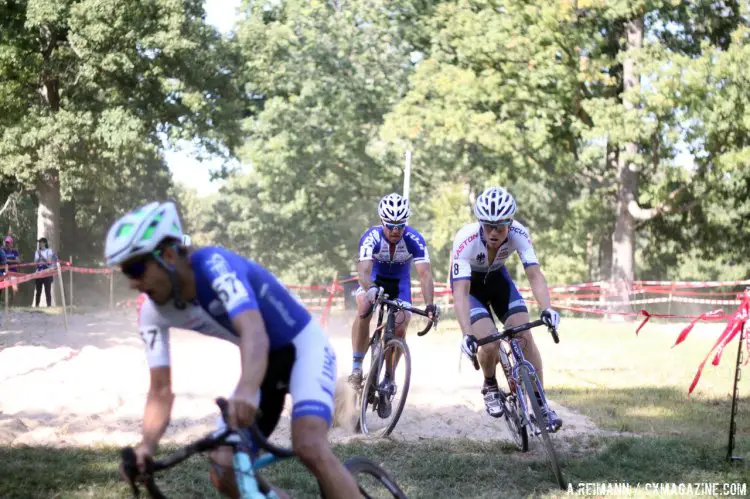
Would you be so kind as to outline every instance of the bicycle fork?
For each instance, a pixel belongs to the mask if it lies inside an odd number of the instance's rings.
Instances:
[[[534,434],[539,435],[540,431],[538,424],[534,424],[529,406],[527,404],[527,397],[535,397],[541,409],[548,418],[550,412],[547,400],[542,385],[532,364],[524,358],[517,343],[511,342],[511,348],[517,361],[513,367],[511,377],[516,385],[517,397],[523,413],[523,424],[533,428]],[[519,371],[522,365],[526,369],[530,380],[536,391],[535,393],[526,393],[527,389],[524,385],[520,377]],[[544,421],[545,429],[550,427],[549,421]]]
[[[509,387],[510,394],[515,395],[517,390],[516,386],[516,382],[513,376],[509,359],[504,345],[502,341],[501,341],[498,347],[499,351],[499,356],[500,362],[506,377]]]

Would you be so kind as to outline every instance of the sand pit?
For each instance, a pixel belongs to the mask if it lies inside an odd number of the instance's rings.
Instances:
[[[128,445],[138,442],[143,404],[148,386],[148,372],[140,339],[135,328],[135,312],[131,310],[71,316],[69,332],[65,333],[62,318],[36,313],[14,313],[3,325],[0,331],[0,445],[40,444],[57,446]],[[412,356],[412,382],[404,412],[391,438],[395,440],[414,440],[442,438],[511,440],[502,421],[494,420],[485,414],[479,390],[481,375],[464,360],[458,372],[459,351],[456,334],[431,334],[420,339],[412,332],[408,339]],[[216,417],[215,396],[230,395],[239,374],[239,352],[233,345],[188,331],[174,330],[171,341],[175,404],[166,440],[179,443],[188,441],[214,428]],[[347,376],[351,367],[350,322],[342,317],[334,319],[329,329],[338,360],[339,377]],[[551,401],[566,423],[555,439],[563,442],[571,437],[599,432],[590,420]],[[289,444],[288,409],[272,439],[283,445]],[[365,438],[344,427],[332,428],[331,439],[338,442]]]

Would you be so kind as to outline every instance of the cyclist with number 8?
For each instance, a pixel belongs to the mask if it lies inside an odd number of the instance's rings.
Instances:
[[[287,391],[292,397],[292,449],[319,482],[327,498],[361,498],[355,480],[332,452],[327,442],[327,433],[332,422],[336,373],[336,357],[327,337],[303,305],[288,292],[275,276],[257,263],[221,247],[188,248],[175,204],[152,202],[126,214],[112,225],[106,239],[105,254],[107,265],[119,266],[133,288],[145,294],[139,313],[139,329],[144,341],[150,373],[150,385],[145,406],[141,442],[135,450],[138,468],[143,473],[169,423],[174,397],[171,384],[169,329],[175,327],[226,340],[238,346],[240,351],[241,376],[228,405],[229,425],[236,430],[255,423],[269,437],[280,417]],[[238,497],[230,446],[223,446],[212,454],[211,480],[226,497]],[[258,481],[267,491],[270,487],[258,477]],[[224,423],[221,417],[216,423],[222,430]]]
[[[496,418],[503,417],[504,408],[496,377],[496,367],[499,355],[497,342],[478,347],[472,336],[478,339],[486,338],[496,330],[490,309],[506,327],[514,327],[529,322],[528,308],[504,265],[513,252],[517,252],[522,262],[534,296],[542,311],[541,318],[547,326],[557,328],[561,316],[551,307],[548,287],[532,245],[528,230],[514,218],[516,211],[516,201],[509,192],[499,187],[490,187],[476,198],[474,213],[478,221],[464,226],[455,234],[450,271],[455,311],[463,335],[461,349],[470,359],[476,352],[485,380],[481,390],[487,414]],[[530,331],[525,331],[519,335],[525,356],[535,368],[542,383],[542,359]],[[552,409],[545,415],[550,423],[549,431],[556,431],[563,425],[560,418]],[[541,408],[545,406],[537,393]]]

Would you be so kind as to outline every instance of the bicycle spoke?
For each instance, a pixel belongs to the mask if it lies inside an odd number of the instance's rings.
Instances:
[[[378,436],[386,436],[391,433],[401,415],[409,388],[411,365],[411,361],[407,345],[402,340],[395,338],[388,342],[380,358],[378,370],[370,370],[366,381],[361,403],[360,422],[363,433]]]

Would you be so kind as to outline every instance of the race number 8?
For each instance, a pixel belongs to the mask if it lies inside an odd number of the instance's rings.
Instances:
[[[455,263],[453,267],[453,272],[454,276],[458,276],[459,274],[459,264],[457,263]]]

